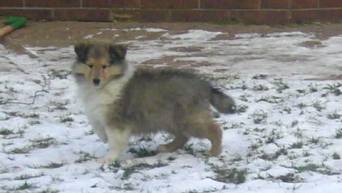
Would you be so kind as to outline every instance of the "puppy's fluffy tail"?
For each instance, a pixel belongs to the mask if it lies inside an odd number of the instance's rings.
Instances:
[[[229,96],[220,91],[219,89],[215,88],[211,88],[211,93],[210,102],[219,112],[224,113],[234,113],[236,110],[236,106],[234,100]]]

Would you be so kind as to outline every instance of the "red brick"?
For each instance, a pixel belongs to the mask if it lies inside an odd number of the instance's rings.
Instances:
[[[104,7],[125,8],[139,8],[140,6],[140,0],[83,0],[83,6],[86,7]]]
[[[320,0],[320,7],[323,8],[331,8],[342,7],[342,1],[340,0]]]
[[[32,20],[51,20],[52,18],[52,10],[44,9],[45,10],[37,9],[0,9],[0,15],[4,16],[9,15],[24,16]]]
[[[23,0],[0,0],[0,7],[22,7],[23,5]]]
[[[141,7],[144,9],[189,9],[198,8],[198,1],[200,0],[141,0]]]
[[[261,6],[261,0],[200,0],[200,4],[201,8],[218,9],[259,9]]]
[[[170,21],[170,11],[166,10],[136,10],[118,9],[114,9],[112,12],[113,19],[120,20],[138,20],[146,22],[161,22]]]
[[[53,18],[57,20],[61,20],[65,21],[67,20],[86,21],[111,21],[111,10],[107,9],[56,9],[55,12],[55,18]]]
[[[231,14],[229,10],[172,10],[171,13],[171,21],[182,22],[229,22]]]
[[[140,17],[141,20],[143,21],[152,22],[169,21],[170,19],[170,13],[169,11],[153,10],[141,10]]]
[[[272,25],[273,24],[287,24],[289,21],[289,12],[287,11],[268,11],[264,10],[260,11],[255,11],[237,10],[233,10],[232,13],[232,20],[244,23],[253,24],[268,24]]]
[[[314,21],[319,19],[319,14],[318,10],[294,10],[296,11],[292,11],[292,15],[291,22],[300,23],[306,23]]]
[[[140,16],[141,14],[140,10],[124,9],[114,9],[112,12],[113,21],[114,20],[125,21],[129,21],[134,20],[132,21],[140,20]]]
[[[27,7],[80,7],[80,0],[26,0],[25,2]]]
[[[342,20],[342,9],[336,9],[328,10],[324,9],[326,10],[294,10],[292,13],[292,17],[291,22],[300,23],[308,23],[317,21],[324,22],[341,22]]]
[[[318,8],[318,0],[292,0],[292,8],[296,9],[311,8]]]
[[[262,2],[261,7],[265,9],[288,9],[289,7],[289,0],[262,0]]]
[[[320,10],[320,16],[321,21],[330,22],[341,22],[342,20],[342,9],[335,9],[331,10]]]

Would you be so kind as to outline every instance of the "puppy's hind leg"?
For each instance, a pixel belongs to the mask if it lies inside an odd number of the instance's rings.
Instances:
[[[218,124],[216,124],[210,114],[210,111],[206,110],[201,110],[201,109],[193,112],[196,112],[194,113],[188,117],[187,121],[188,127],[187,132],[192,136],[202,138],[206,138],[210,140],[211,144],[211,148],[209,152],[210,156],[217,156],[221,153],[222,147],[221,149],[222,137],[222,132]]]
[[[185,136],[181,134],[177,134],[176,136],[175,134],[175,139],[171,142],[167,144],[160,145],[158,149],[158,152],[172,152],[185,145],[185,144],[188,140],[188,137]]]
[[[105,164],[109,164],[118,159],[119,156],[122,151],[127,147],[129,139],[129,137],[131,133],[130,129],[126,128],[119,129],[110,127],[107,127],[106,129],[107,139],[108,139],[109,151],[103,160],[100,160],[101,163]]]
[[[209,126],[208,131],[208,136],[207,136],[211,143],[211,148],[209,152],[210,155],[213,156],[217,156],[221,153],[222,149],[222,131],[218,124],[214,123],[213,123]]]

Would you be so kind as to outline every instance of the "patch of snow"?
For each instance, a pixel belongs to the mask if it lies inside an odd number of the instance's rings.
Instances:
[[[83,39],[90,39],[94,38],[94,34],[91,34],[84,36]]]
[[[183,34],[171,35],[168,33],[164,34],[162,37],[173,39],[187,40],[196,41],[206,41],[210,40],[214,38],[218,35],[222,34],[222,32],[211,32],[203,30],[188,30],[188,32]]]
[[[163,32],[167,31],[167,30],[159,28],[144,28],[136,27],[138,28],[133,28],[123,29],[123,31],[128,31],[126,32],[133,31],[139,31],[154,32]]]
[[[96,161],[105,155],[108,150],[91,129],[75,94],[76,86],[71,75],[71,66],[75,57],[71,46],[63,48],[49,47],[25,48],[36,57],[17,55],[0,45],[0,153],[0,192],[97,192],[101,193],[112,192],[199,192],[236,193],[255,192],[272,193],[276,192],[317,193],[329,192],[338,193],[342,188],[342,149],[342,105],[342,80],[306,80],[307,77],[324,77],[328,75],[341,74],[342,36],[338,36],[322,41],[320,47],[303,47],[301,43],[316,40],[313,34],[301,33],[241,34],[230,40],[217,40],[213,39],[222,32],[208,32],[201,30],[190,30],[186,33],[174,35],[161,35],[161,39],[151,40],[136,40],[129,42],[128,62],[134,65],[138,65],[156,60],[161,61],[154,66],[162,66],[171,62],[189,61],[200,73],[208,75],[224,92],[232,96],[236,100],[238,112],[230,115],[221,115],[217,119],[223,130],[223,151],[220,157],[208,158],[205,153],[211,145],[207,140],[193,139],[182,149],[175,152],[139,158],[139,154],[153,154],[159,144],[163,144],[169,141],[170,137],[163,133],[142,138],[138,136],[130,139],[130,148],[124,155],[125,159],[119,164],[104,168]],[[196,52],[178,51],[173,48],[193,48],[203,48]],[[206,66],[196,66],[197,62],[213,64]]]
[[[167,30],[159,28],[145,28],[145,31],[150,32],[166,32]]]

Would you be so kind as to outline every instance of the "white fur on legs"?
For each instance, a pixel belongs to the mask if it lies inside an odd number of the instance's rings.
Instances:
[[[101,122],[91,119],[89,119],[89,121],[91,125],[95,132],[101,140],[105,143],[106,143],[108,139],[107,140],[107,135],[105,131],[105,129],[102,125]]]
[[[103,160],[101,160],[101,163],[105,164],[109,164],[118,159],[119,156],[122,151],[127,147],[129,139],[130,133],[131,133],[129,129],[125,128],[126,129],[118,129],[106,128],[107,137],[108,139],[109,151]]]
[[[95,132],[101,140],[105,143],[107,143],[108,139],[107,135],[105,131],[105,128],[97,126],[92,128],[96,131]]]

